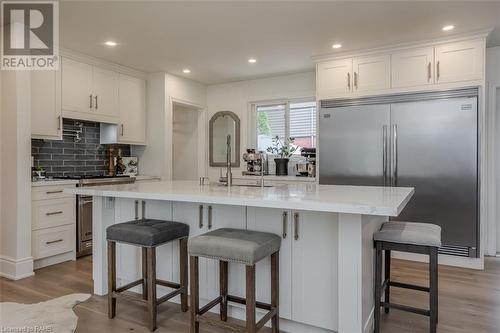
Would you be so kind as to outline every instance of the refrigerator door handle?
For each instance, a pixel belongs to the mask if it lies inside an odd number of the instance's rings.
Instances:
[[[387,169],[387,125],[383,125],[382,129],[383,131],[383,136],[382,141],[383,145],[382,150],[383,148],[383,156],[382,154],[383,162],[383,185],[386,186],[387,186],[387,178],[388,174]]]
[[[392,149],[393,147],[392,156],[393,176],[392,180],[392,184],[393,186],[397,186],[398,171],[398,158],[397,135],[398,137],[397,131],[398,133],[397,125],[394,124],[392,127],[393,127],[393,131],[392,136],[393,142]]]

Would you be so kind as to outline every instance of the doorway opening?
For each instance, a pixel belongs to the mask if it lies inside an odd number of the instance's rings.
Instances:
[[[200,129],[202,110],[193,106],[176,102],[172,102],[172,120],[173,124],[172,143],[172,180],[197,180],[203,171],[200,168],[202,164],[204,148],[203,147],[203,134]]]

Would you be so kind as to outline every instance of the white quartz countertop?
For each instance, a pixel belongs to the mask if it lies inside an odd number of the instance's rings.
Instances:
[[[105,197],[128,198],[147,200],[159,200],[202,203],[288,209],[374,215],[389,216],[398,216],[414,193],[414,188],[323,185],[303,183],[289,184],[263,188],[242,186],[227,187],[215,184],[207,185],[201,185],[196,181],[162,181],[160,182],[140,182],[132,184],[114,185],[65,189],[66,193]]]

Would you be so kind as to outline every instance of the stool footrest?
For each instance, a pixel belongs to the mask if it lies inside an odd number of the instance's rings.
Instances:
[[[381,302],[380,305],[385,308],[391,308],[403,311],[417,314],[426,316],[430,316],[430,311],[428,310],[413,307],[399,304],[383,302]]]
[[[181,287],[179,283],[172,282],[158,279],[156,281],[157,286],[158,285],[159,285],[175,289],[177,289]]]
[[[228,301],[244,305],[246,305],[246,299],[241,297],[230,295],[228,295],[227,298]],[[262,309],[270,311],[272,308],[271,304],[266,303],[257,301],[256,303],[256,307]]]
[[[133,295],[132,295],[129,293],[111,292],[113,298],[119,298],[137,302],[146,303],[147,303],[147,300],[144,300],[143,298]]]
[[[122,292],[127,290],[131,288],[141,284],[143,283],[143,279],[138,279],[140,280],[137,280],[122,286],[117,288],[116,291],[117,292]]]
[[[430,292],[430,288],[428,287],[421,286],[410,284],[398,282],[390,281],[388,282],[388,286],[415,290],[420,291],[426,292]]]
[[[215,320],[205,316],[202,316],[198,314],[196,317],[196,321],[199,322],[205,323],[210,326],[221,328],[230,332],[239,333],[244,333],[246,332],[246,328],[239,326],[235,324],[231,324],[223,321]]]
[[[204,306],[198,311],[198,315],[202,315],[207,312],[212,308],[218,304],[220,304],[222,300],[222,296],[219,296]]]
[[[161,298],[157,299],[157,305],[158,305],[186,291],[186,288],[179,288],[175,290],[166,295],[162,296]]]
[[[257,322],[256,327],[256,331],[258,331],[274,316],[277,312],[276,308],[274,307],[269,311]]]

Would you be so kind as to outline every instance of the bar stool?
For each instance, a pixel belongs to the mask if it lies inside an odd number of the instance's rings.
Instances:
[[[180,294],[181,300],[181,309],[184,313],[188,310],[187,295],[188,272],[187,259],[187,240],[189,233],[189,226],[182,223],[150,219],[142,219],[113,225],[107,228],[108,254],[108,315],[111,320],[116,314],[116,298],[118,297],[130,300],[139,301],[147,304],[149,314],[148,325],[150,331],[155,331],[158,305]],[[142,278],[118,288],[116,286],[116,242],[138,246],[142,248]],[[156,278],[156,247],[175,240],[179,240],[180,250],[180,283],[176,283],[162,280]],[[142,283],[142,298],[143,299],[120,293]],[[167,295],[157,299],[156,292],[156,285],[160,285],[175,289]]]
[[[435,333],[438,320],[438,249],[441,245],[441,228],[435,224],[407,222],[391,221],[383,224],[379,232],[374,233],[374,241],[376,250],[375,271],[375,282],[374,333],[380,333],[380,307],[385,308],[385,313],[389,313],[390,308],[423,315],[430,317],[430,332]],[[429,287],[419,286],[390,280],[391,258],[391,250],[406,252],[424,254],[429,255]],[[429,310],[422,309],[390,302],[390,287],[396,287],[426,292],[430,293],[429,302]],[[382,251],[385,251],[385,275],[384,282],[381,281],[382,269]],[[385,292],[384,301],[381,300],[383,290]]]
[[[205,321],[211,324],[235,331],[241,331],[242,327],[211,321],[201,316],[220,303],[220,318],[223,322],[227,321],[227,309],[228,301],[246,305],[246,333],[254,333],[260,330],[270,319],[273,333],[279,333],[279,251],[281,243],[281,238],[275,234],[246,230],[223,228],[189,239],[190,268],[191,312],[191,333],[199,333],[199,321]],[[199,256],[219,260],[220,276],[220,295],[200,309],[199,304],[199,275],[198,266]],[[255,267],[256,263],[267,256],[271,256],[271,304],[264,303],[256,301],[255,284]],[[228,294],[228,262],[234,262],[246,265],[246,299]],[[262,319],[256,322],[256,307],[269,311]]]

